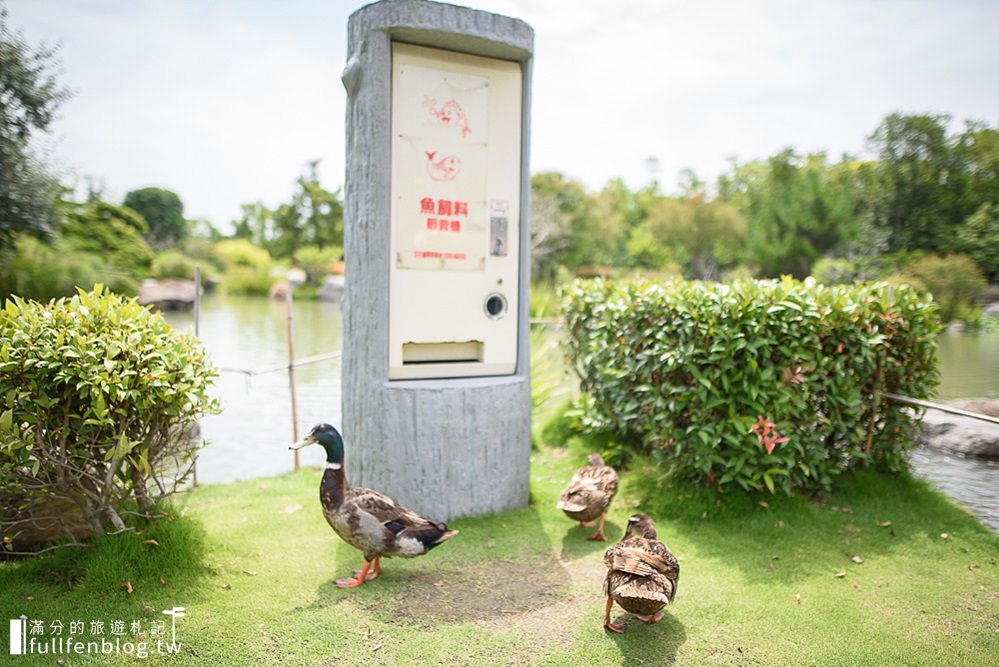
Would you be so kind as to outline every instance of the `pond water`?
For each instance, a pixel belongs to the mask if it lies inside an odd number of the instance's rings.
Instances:
[[[952,496],[994,530],[999,532],[999,462],[957,456],[923,447],[914,451],[910,460],[914,473],[932,481],[936,486]],[[937,393],[937,402],[944,402],[961,398],[982,398],[999,399],[999,335],[973,335],[944,333],[938,338],[938,357],[941,377]]]
[[[202,436],[211,444],[199,453],[197,472],[199,483],[225,482],[277,474],[294,470],[294,453],[287,449],[294,439],[288,371],[288,350],[287,343],[288,311],[285,303],[257,297],[213,295],[203,298],[199,320],[199,336],[214,364],[221,369],[215,391],[222,404],[222,414],[205,417],[201,422]],[[326,422],[340,426],[340,362],[338,358],[295,367],[295,377],[298,432],[302,438],[315,423]],[[292,320],[295,358],[299,359],[340,352],[342,340],[342,321],[339,303],[313,301],[294,302]],[[183,330],[194,330],[193,312],[169,312],[163,314],[170,323]],[[304,448],[299,453],[301,465],[321,465],[325,459],[321,448]],[[276,368],[281,370],[251,375],[247,373]]]
[[[211,294],[203,298],[198,333],[215,365],[222,370],[215,386],[224,412],[202,420],[202,436],[212,444],[200,451],[197,470],[199,484],[274,475],[294,469],[293,454],[287,448],[294,440],[289,384],[287,339],[288,313],[286,303],[257,297],[241,297]],[[928,478],[999,532],[999,463],[963,458],[921,448],[911,458],[915,474]],[[939,340],[941,379],[936,399],[942,401],[971,397],[999,399],[999,336],[944,335]],[[330,359],[296,367],[295,374],[298,434],[302,438],[314,424],[325,421],[340,426],[340,359]],[[339,303],[297,300],[293,307],[294,352],[297,359],[337,353],[342,346],[342,321]],[[194,330],[192,312],[164,313],[170,323],[184,330]],[[300,450],[300,465],[320,465],[324,457],[320,447]]]

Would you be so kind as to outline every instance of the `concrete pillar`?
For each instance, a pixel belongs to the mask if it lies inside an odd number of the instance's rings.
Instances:
[[[348,481],[380,491],[434,520],[498,512],[528,504],[531,406],[529,367],[529,115],[534,31],[523,21],[467,8],[418,0],[384,0],[359,9],[349,19],[348,61],[342,79],[347,92],[345,207],[345,276],[342,411]],[[514,324],[515,347],[510,367],[496,374],[476,373],[476,358],[468,364],[409,366],[402,370],[418,370],[427,379],[391,379],[390,344],[390,325],[413,324],[412,316],[402,317],[392,301],[390,273],[394,270],[397,297],[412,280],[444,280],[448,285],[477,284],[484,274],[477,265],[449,271],[443,258],[438,266],[407,266],[398,248],[392,253],[394,205],[401,208],[399,179],[400,162],[393,167],[393,45],[397,42],[451,52],[458,58],[488,58],[517,64],[520,73],[519,144],[519,171],[513,171],[520,198],[513,211],[499,211],[503,207],[474,189],[468,200],[468,213],[451,228],[467,236],[447,237],[457,242],[486,237],[492,215],[508,215],[521,224],[516,246],[509,249],[513,278],[493,281],[511,305],[502,325]],[[457,316],[454,298],[430,299],[420,313],[429,323]],[[444,348],[493,350],[491,343],[475,345],[478,334],[463,332]],[[482,309],[465,309],[460,316],[478,326]],[[503,262],[483,246],[479,263]],[[475,156],[496,150],[496,141],[479,144]],[[501,127],[501,112],[492,111],[488,127]],[[470,111],[469,124],[477,130],[486,127]],[[445,176],[429,185],[446,189]],[[398,357],[399,340],[392,339],[392,354]],[[448,377],[451,368],[460,368],[461,377]],[[421,149],[415,153],[437,156],[434,151]],[[496,86],[487,91],[496,102]],[[415,340],[419,349],[434,347]],[[479,364],[493,373],[496,365]],[[438,224],[427,218],[427,230]]]

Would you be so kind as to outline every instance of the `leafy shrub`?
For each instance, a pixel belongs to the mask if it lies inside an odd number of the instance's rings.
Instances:
[[[836,476],[871,461],[895,471],[904,467],[904,449],[910,444],[915,421],[909,413],[880,397],[886,391],[918,398],[928,397],[937,380],[934,336],[938,327],[930,301],[911,288],[884,285],[827,287],[785,279],[781,281],[745,281],[732,284],[576,282],[566,293],[569,361],[581,378],[583,423],[589,428],[618,434],[635,448],[648,451],[681,475],[723,488],[734,483],[745,490],[829,490]]]
[[[152,261],[154,253],[141,234],[148,228],[140,215],[129,209],[112,205],[105,202],[97,201],[77,207],[71,211],[59,231],[60,242],[73,251],[84,252],[106,257],[109,265],[138,281],[146,276]]]
[[[178,250],[174,249],[168,249],[157,254],[153,260],[151,270],[152,276],[158,279],[173,278],[193,280],[195,275],[196,261]]]
[[[854,262],[844,258],[825,257],[816,261],[812,268],[811,275],[818,283],[827,285],[838,284],[849,284],[858,278],[858,271]]]
[[[943,322],[948,322],[956,317],[959,311],[967,313],[971,310],[974,300],[987,286],[987,282],[981,271],[972,259],[966,255],[956,254],[942,256],[930,254],[917,260],[906,267],[905,273],[918,279],[932,295],[933,299],[939,306],[940,317]]]
[[[57,238],[54,245],[49,245],[33,237],[20,234],[12,247],[0,255],[0,300],[16,295],[37,300],[46,300],[74,294],[77,286],[89,289],[98,282],[109,285],[114,291],[133,294],[137,292],[138,282],[128,274],[109,264],[104,255],[74,249],[63,240]]]
[[[190,431],[202,414],[218,412],[218,401],[207,394],[214,372],[196,338],[173,329],[158,315],[97,285],[93,290],[44,304],[13,298],[0,313],[0,498],[7,510],[0,517],[7,545],[19,531],[46,521],[59,523],[60,517],[47,514],[69,509],[96,534],[125,530],[128,517],[149,515],[156,500],[174,491],[190,470]]]
[[[222,280],[222,289],[226,294],[247,295],[267,295],[275,280],[269,272],[242,266],[237,266],[226,270]]]
[[[324,278],[329,275],[332,267],[343,255],[343,250],[338,246],[328,246],[322,249],[312,244],[298,249],[295,255],[295,266],[301,267],[306,273],[309,282],[315,284],[321,284]]]
[[[215,254],[222,262],[225,269],[238,266],[261,270],[269,271],[272,261],[270,254],[264,249],[259,247],[244,239],[233,239],[221,241],[215,244]]]
[[[224,240],[215,244],[215,254],[223,261],[224,273],[222,280],[222,288],[227,294],[267,294],[275,279],[271,275],[272,260],[270,254],[265,250],[244,239]]]

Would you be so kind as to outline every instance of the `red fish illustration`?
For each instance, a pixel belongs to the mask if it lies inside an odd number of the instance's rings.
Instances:
[[[440,108],[436,108],[436,99],[429,97],[424,98],[423,106],[427,108],[429,112],[437,118],[441,124],[447,127],[459,127],[463,138],[472,132],[466,115],[461,105],[456,100],[452,99],[445,102]]]
[[[436,152],[426,151],[427,161],[426,170],[433,180],[440,181],[449,181],[454,180],[460,171],[462,164],[460,159],[456,156],[451,155],[443,157],[435,162]]]

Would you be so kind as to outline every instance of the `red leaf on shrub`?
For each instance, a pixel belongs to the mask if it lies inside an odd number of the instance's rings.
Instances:
[[[772,452],[776,445],[784,442],[788,441],[788,437],[769,437],[765,440],[764,445],[768,454],[772,453]]]
[[[784,381],[783,385],[794,384],[800,384],[804,382],[804,377],[802,376],[803,370],[799,366],[783,369]]]

